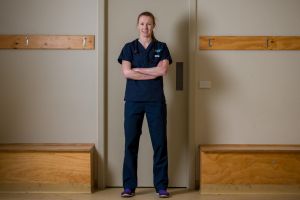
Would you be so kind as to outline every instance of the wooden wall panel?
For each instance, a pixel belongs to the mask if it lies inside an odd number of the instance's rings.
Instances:
[[[203,162],[201,184],[212,184],[216,183],[221,184],[292,184],[300,184],[300,153],[258,153],[237,152],[235,153],[218,153],[202,153],[202,157],[201,161]]]
[[[199,36],[199,50],[300,50],[300,36]]]
[[[61,145],[57,146],[58,151],[55,150],[55,145],[50,145],[53,149],[46,149],[47,145],[34,145],[30,147],[30,145],[25,145],[26,149],[22,144],[18,150],[17,145],[3,145],[0,149],[0,192],[73,192],[90,193],[93,189],[94,185],[93,174],[93,146],[84,149],[80,148],[76,150],[76,146],[73,147],[70,145],[65,148]],[[8,146],[10,148],[4,148]],[[34,147],[38,147],[35,150]]]
[[[201,191],[204,193],[238,193],[242,192],[281,193],[300,193],[300,145],[295,145],[291,146],[277,145],[272,146],[268,145],[253,145],[253,149],[250,145],[215,145],[200,147],[200,181]]]
[[[77,50],[90,50],[95,49],[95,35],[0,35],[0,49],[54,49]]]
[[[293,36],[295,37],[287,36],[283,36],[281,37],[273,37],[273,50],[300,50],[300,37]]]

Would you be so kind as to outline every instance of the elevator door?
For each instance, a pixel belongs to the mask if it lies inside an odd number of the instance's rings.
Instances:
[[[169,166],[169,187],[187,187],[188,174],[187,147],[188,136],[187,123],[188,112],[187,102],[188,90],[187,85],[188,37],[189,5],[187,0],[108,0],[108,20],[107,24],[108,32],[108,43],[107,90],[107,149],[107,157],[106,186],[122,186],[122,170],[124,151],[124,137],[123,124],[124,100],[123,102],[126,79],[122,76],[121,66],[117,63],[117,58],[124,44],[138,37],[137,24],[137,18],[138,14],[144,11],[151,11],[155,16],[157,25],[154,30],[157,39],[167,43],[173,59],[173,63],[170,67],[168,74],[164,78],[164,88],[166,97],[168,113],[167,123]],[[145,117],[143,127],[143,132],[140,141],[140,146],[138,160],[138,186],[153,187],[152,161],[153,157],[153,152],[147,124]]]

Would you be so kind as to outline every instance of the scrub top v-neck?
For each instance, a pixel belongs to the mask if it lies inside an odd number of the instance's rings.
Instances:
[[[166,44],[162,42],[155,40],[150,43],[146,49],[137,39],[131,42],[126,43],[122,50],[118,59],[118,63],[122,64],[122,59],[130,62],[132,68],[149,68],[157,66],[160,61],[167,59],[171,65],[172,59],[168,48]],[[150,102],[165,102],[165,98],[163,88],[163,78],[164,77],[160,76],[156,78],[151,80],[135,80],[127,78],[127,80],[124,100],[127,101]]]

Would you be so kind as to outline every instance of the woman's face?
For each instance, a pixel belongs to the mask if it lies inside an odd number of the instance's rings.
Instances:
[[[144,16],[142,15],[139,19],[138,24],[138,28],[140,36],[141,37],[151,37],[153,32],[154,26],[152,18],[148,16]]]

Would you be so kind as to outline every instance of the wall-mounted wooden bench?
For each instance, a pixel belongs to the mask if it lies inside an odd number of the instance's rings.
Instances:
[[[228,193],[300,193],[300,145],[200,145],[200,189],[201,193],[209,193],[213,194]]]
[[[199,36],[199,50],[300,50],[300,36]]]
[[[95,49],[95,35],[0,35],[0,49],[50,49],[73,50],[90,50]]]
[[[0,144],[0,192],[62,192],[89,193],[93,191],[94,187],[94,161],[94,145],[92,144]]]

